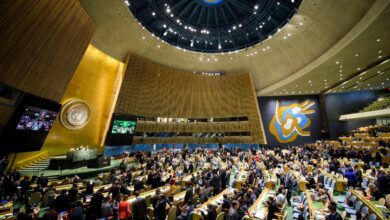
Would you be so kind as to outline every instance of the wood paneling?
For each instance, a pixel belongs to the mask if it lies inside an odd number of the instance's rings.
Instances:
[[[244,138],[244,143],[263,143],[264,141],[256,97],[254,92],[250,75],[248,74],[220,76],[205,76],[176,70],[166,67],[157,64],[135,55],[130,55],[115,111],[117,113],[141,116],[183,118],[217,118],[247,116],[249,121],[241,125],[238,123],[233,126],[229,127],[217,124],[199,125],[183,125],[176,124],[170,125],[153,125],[141,126],[142,129],[146,129],[150,131],[177,131],[196,132],[201,131],[210,132],[214,130],[223,131],[221,130],[230,131],[235,128],[239,131],[250,131],[252,136],[249,138]],[[168,141],[172,141],[178,142],[179,140],[172,139]],[[232,142],[230,138],[226,138],[228,142]],[[184,143],[192,143],[192,139]]]
[[[58,102],[60,101],[75,70],[90,41],[95,30],[93,23],[80,4],[78,0],[2,0],[0,6],[0,82],[18,89]]]
[[[90,119],[86,126],[78,130],[68,130],[62,126],[58,116],[46,139],[41,151],[17,153],[15,160],[14,167],[18,162],[42,152],[46,152],[48,156],[61,155],[65,154],[69,149],[81,146],[88,146],[92,148],[97,148],[100,153],[104,150],[100,144],[104,137],[106,125],[110,123],[109,119],[112,114],[112,107],[116,94],[116,87],[120,86],[117,82],[118,74],[121,78],[123,74],[123,63],[112,58],[91,45],[86,51],[60,103],[64,104],[68,101],[75,98],[83,100],[89,105],[91,112]]]

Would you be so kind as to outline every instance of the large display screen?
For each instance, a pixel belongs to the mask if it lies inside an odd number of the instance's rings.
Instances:
[[[121,134],[125,135],[130,134],[134,134],[136,125],[136,121],[132,121],[118,120],[114,120],[111,132],[113,134]]]
[[[118,146],[131,145],[132,143],[133,137],[135,133],[137,122],[137,118],[136,116],[120,114],[114,114],[112,118],[111,126],[109,131],[107,135],[106,144],[106,145],[111,146]]]
[[[57,117],[61,107],[61,104],[29,94],[23,94],[23,95],[20,101],[17,105],[13,114],[0,138],[2,147],[0,147],[2,153],[11,153],[20,152],[37,151],[41,149],[45,140]]]
[[[30,106],[25,109],[25,110],[20,119],[16,127],[17,130],[43,131],[49,131],[53,124],[58,114],[58,112],[51,111],[49,110],[31,106]]]

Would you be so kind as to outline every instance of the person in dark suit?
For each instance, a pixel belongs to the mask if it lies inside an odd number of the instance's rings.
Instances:
[[[226,170],[224,169],[222,169],[220,173],[221,183],[221,188],[222,190],[226,189],[227,181],[227,177]]]
[[[214,187],[214,193],[215,195],[219,193],[220,191],[221,193],[221,178],[217,171],[215,171],[211,182],[213,187]]]
[[[166,218],[166,208],[167,202],[166,197],[162,194],[160,194],[158,198],[158,200],[155,207],[154,208],[154,212],[155,220],[165,220]]]
[[[90,207],[91,207],[92,212],[95,217],[95,218],[99,218],[101,215],[101,209],[102,203],[104,199],[103,192],[104,189],[102,188],[96,192],[91,199]]]
[[[48,182],[48,178],[42,173],[41,175],[37,180],[37,184],[41,185],[43,188],[47,187]]]
[[[267,220],[277,219],[276,213],[279,212],[279,207],[274,198],[275,197],[270,196],[268,199],[267,203],[268,207],[268,213]]]
[[[207,207],[207,215],[204,213],[203,212],[201,213],[205,220],[215,220],[217,217],[216,207],[211,204],[208,204]]]
[[[137,191],[142,190],[140,189],[145,189],[145,187],[143,185],[142,181],[138,180],[139,179],[134,179],[134,190]]]
[[[193,190],[194,192],[192,185],[188,186],[188,187],[185,194],[184,203],[188,203],[186,202],[191,201],[193,200],[193,193],[194,195]]]
[[[145,199],[141,197],[139,197],[139,193],[136,191],[134,194],[136,198],[132,203],[132,207],[133,219],[136,220],[146,220],[147,212],[147,207]]]
[[[328,208],[330,212],[331,213],[324,218],[327,220],[342,220],[342,219],[341,215],[337,212],[337,204],[333,201],[329,203]]]
[[[68,211],[69,198],[67,194],[66,195],[66,190],[62,190],[60,195],[56,197],[55,201],[54,202],[56,211],[59,213],[61,212]]]
[[[222,210],[227,212],[230,208],[231,204],[230,200],[228,199],[227,194],[223,194],[223,197]]]
[[[73,185],[71,189],[69,189],[68,193],[70,202],[76,202],[78,193],[78,188],[77,184],[73,184]]]

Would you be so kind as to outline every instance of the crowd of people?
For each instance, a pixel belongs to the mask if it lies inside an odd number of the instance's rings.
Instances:
[[[372,156],[371,152],[357,152],[340,148],[335,148],[325,144],[320,148],[308,145],[285,149],[275,148],[254,150],[228,149],[163,150],[158,152],[136,152],[129,156],[136,158],[136,163],[131,166],[123,161],[118,168],[120,172],[112,170],[102,183],[110,186],[93,190],[98,177],[82,181],[78,176],[64,179],[60,185],[73,184],[69,190],[59,190],[48,182],[47,177],[43,176],[31,178],[27,176],[21,177],[18,172],[3,174],[0,179],[0,198],[4,200],[13,201],[25,204],[19,211],[18,219],[37,219],[40,212],[43,219],[57,219],[60,214],[70,219],[148,219],[148,202],[140,194],[148,190],[156,190],[150,201],[154,218],[159,220],[166,219],[170,207],[177,207],[176,219],[182,220],[187,219],[197,207],[228,188],[232,188],[232,193],[223,194],[222,212],[225,212],[225,219],[230,220],[242,219],[245,215],[251,215],[248,211],[262,192],[269,175],[275,175],[276,181],[276,196],[270,196],[266,202],[268,209],[268,219],[274,219],[285,202],[290,206],[293,201],[293,196],[298,194],[298,180],[300,175],[306,178],[308,188],[314,189],[316,195],[314,199],[322,201],[329,207],[329,215],[334,215],[333,208],[334,204],[330,196],[322,184],[317,182],[321,177],[323,171],[339,173],[348,179],[348,186],[354,188],[360,188],[362,181],[362,171],[353,164],[344,164],[339,162],[339,158],[361,159],[365,162],[364,171],[373,163],[379,166],[372,168],[371,176],[378,180],[369,183],[363,195],[368,199],[376,200],[389,193],[389,172],[376,155]],[[174,200],[174,195],[159,191],[161,186],[171,186],[185,192],[184,200],[178,202]],[[216,219],[217,207],[209,203],[206,210],[197,211],[206,219]],[[31,204],[29,194],[39,191],[44,199],[53,194],[53,202],[41,202]],[[235,189],[237,177],[240,170],[247,170],[247,178],[239,189]],[[139,178],[133,178],[136,172],[141,176],[146,176],[146,182]],[[182,179],[187,176],[191,176],[186,184],[182,184]],[[308,171],[308,165],[314,166],[314,171]],[[284,167],[288,167],[289,171],[285,172]],[[46,206],[45,214],[41,210]],[[79,186],[81,182],[85,182],[83,186]],[[129,197],[134,199],[129,203]]]

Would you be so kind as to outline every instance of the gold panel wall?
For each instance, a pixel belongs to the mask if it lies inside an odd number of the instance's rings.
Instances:
[[[15,88],[55,101],[59,102],[63,96],[69,82],[95,31],[94,24],[77,0],[1,0],[0,6],[0,82]]]
[[[187,132],[196,131],[202,131],[209,132],[218,130],[221,131],[231,131],[234,126],[238,128],[234,131],[247,131],[251,132],[250,138],[246,137],[226,138],[226,142],[221,138],[217,140],[210,139],[205,142],[223,142],[264,143],[264,140],[257,102],[251,78],[249,74],[218,76],[207,76],[180,71],[165,67],[135,55],[131,55],[129,59],[115,111],[117,113],[141,116],[181,118],[224,118],[231,117],[248,116],[248,122],[244,123],[239,123],[229,122],[229,125],[224,126],[210,123],[206,125],[190,125],[168,124],[167,125],[151,124],[146,127],[142,125],[137,126],[137,132],[148,131],[154,131],[179,132],[183,130]],[[194,140],[190,138],[170,138],[168,141],[172,143],[194,143]],[[146,138],[142,141],[135,137],[135,143],[141,142],[146,143],[166,143],[167,140],[158,140]]]
[[[58,117],[48,135],[41,152],[47,151],[49,156],[65,154],[70,148],[77,147],[81,145],[95,147],[102,151],[101,143],[106,132],[106,126],[110,121],[110,117],[112,114],[113,104],[116,94],[116,87],[120,85],[118,79],[123,77],[123,63],[112,58],[94,47],[90,45],[86,51],[61,101],[61,105],[65,103],[69,100],[75,98],[83,100],[89,105],[91,112],[91,116],[87,125],[83,128],[73,131],[65,129],[61,124]],[[18,153],[15,161],[17,162],[31,156],[39,152],[27,152],[25,153]]]

